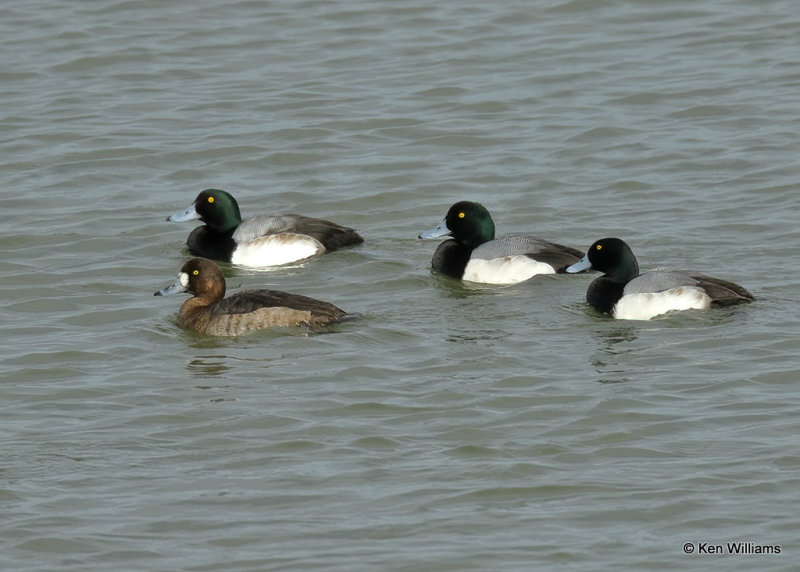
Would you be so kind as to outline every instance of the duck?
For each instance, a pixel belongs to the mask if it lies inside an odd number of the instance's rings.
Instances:
[[[189,293],[193,297],[185,301],[178,312],[178,324],[184,329],[200,334],[214,336],[236,336],[265,328],[303,326],[317,328],[355,318],[360,315],[348,313],[327,302],[288,292],[262,289],[241,291],[226,298],[226,282],[219,267],[212,260],[196,257],[184,263],[175,279],[170,285],[155,292],[154,296],[163,296],[181,293]]]
[[[229,192],[218,189],[207,189],[200,192],[189,207],[168,216],[166,220],[172,222],[184,222],[198,219],[205,224],[194,229],[185,242],[191,255],[251,267],[268,267],[292,263],[335,250],[363,243],[363,239],[355,230],[326,220],[293,214],[277,215],[258,215],[242,219],[237,201]]]
[[[619,238],[604,238],[593,243],[581,260],[565,269],[569,273],[582,272],[591,268],[604,273],[590,283],[586,295],[588,304],[600,312],[617,319],[636,320],[648,320],[669,312],[731,305],[752,302],[755,297],[740,285],[690,270],[662,268],[640,273],[637,260],[628,244]]]
[[[480,202],[460,201],[450,207],[443,221],[437,226],[418,235],[419,239],[432,239],[446,236],[451,237],[439,244],[433,255],[431,263],[433,270],[450,277],[472,282],[491,284],[512,284],[521,282],[540,274],[564,273],[566,268],[580,259],[583,254],[580,250],[538,238],[528,233],[511,233],[495,238],[495,224],[489,212]]]

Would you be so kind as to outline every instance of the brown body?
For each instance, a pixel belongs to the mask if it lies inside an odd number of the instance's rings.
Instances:
[[[183,292],[193,294],[192,298],[183,303],[178,314],[178,321],[182,328],[202,334],[220,336],[234,336],[265,328],[297,326],[322,327],[342,320],[350,315],[330,303],[299,295],[275,290],[252,290],[240,292],[225,299],[225,280],[216,264],[206,259],[194,258],[184,264],[176,281],[170,286],[154,294],[161,295]]]

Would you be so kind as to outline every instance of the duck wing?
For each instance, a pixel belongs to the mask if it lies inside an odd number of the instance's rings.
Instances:
[[[731,282],[701,274],[695,273],[692,277],[697,281],[697,285],[702,288],[712,300],[712,304],[720,306],[726,306],[755,300],[754,296],[741,286]]]
[[[344,311],[330,303],[301,295],[277,290],[247,290],[232,295],[222,300],[216,304],[213,311],[217,314],[246,314],[265,308],[287,308],[303,312],[310,312],[312,316],[329,318],[329,321],[336,321],[346,315]]]
[[[693,277],[689,271],[677,269],[654,269],[643,273],[628,282],[624,287],[623,295],[660,292],[683,286],[693,287],[698,285],[698,281]]]
[[[540,262],[548,263],[558,272],[563,272],[565,268],[581,259],[583,255],[581,251],[567,246],[542,239],[526,233],[510,233],[482,244],[473,250],[471,258],[488,260],[510,256],[523,255]]]
[[[640,293],[648,293],[659,292],[683,286],[701,288],[711,299],[711,304],[723,306],[751,301],[755,299],[747,290],[735,283],[712,277],[694,271],[674,269],[656,269],[644,273],[627,283],[624,289],[624,295]]]
[[[268,235],[287,233],[299,234],[309,236],[321,243],[329,251],[363,242],[363,238],[353,229],[326,220],[292,214],[284,215],[257,215],[243,220],[234,232],[233,239],[239,244],[249,243]]]

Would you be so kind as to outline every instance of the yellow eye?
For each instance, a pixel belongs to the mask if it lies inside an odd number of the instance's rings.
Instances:
[[[457,216],[461,219],[465,218],[465,213],[463,212],[459,212]]]
[[[596,245],[596,250],[598,251],[602,250],[603,246],[601,244],[597,244],[599,245]]]
[[[199,270],[196,269],[191,273],[195,276],[199,275]]]
[[[214,203],[214,199],[215,200],[213,196],[209,196],[211,197],[208,197],[207,201],[209,202],[207,203]]]

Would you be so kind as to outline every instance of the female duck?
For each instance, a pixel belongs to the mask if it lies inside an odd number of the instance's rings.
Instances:
[[[540,239],[526,233],[512,233],[496,238],[494,223],[487,209],[477,202],[461,201],[451,207],[442,223],[433,229],[420,233],[419,238],[424,239],[448,236],[453,237],[441,243],[434,252],[432,260],[432,269],[458,279],[491,284],[511,284],[520,282],[539,274],[563,273],[566,267],[580,259],[582,252],[572,248]]]
[[[167,221],[180,222],[199,219],[206,225],[195,228],[186,240],[190,254],[224,261],[243,266],[264,267],[290,263],[329,251],[362,243],[363,239],[355,230],[321,219],[292,214],[271,216],[259,215],[242,220],[237,202],[227,191],[208,189],[201,192],[188,208],[167,217]]]
[[[637,261],[629,246],[619,238],[605,238],[595,242],[581,260],[567,268],[568,273],[580,272],[592,268],[605,273],[590,284],[586,296],[587,302],[597,310],[619,319],[647,320],[670,311],[707,308],[711,306],[724,306],[753,301],[754,297],[748,291],[736,284],[688,270],[657,269],[640,274]]]
[[[186,292],[194,296],[183,303],[178,314],[178,323],[183,328],[201,334],[223,336],[233,336],[265,328],[307,325],[311,327],[320,327],[358,316],[346,313],[330,303],[295,294],[273,290],[252,290],[239,292],[225,299],[226,283],[220,270],[214,262],[201,258],[193,258],[183,265],[176,280],[170,285],[153,293],[157,296]]]

